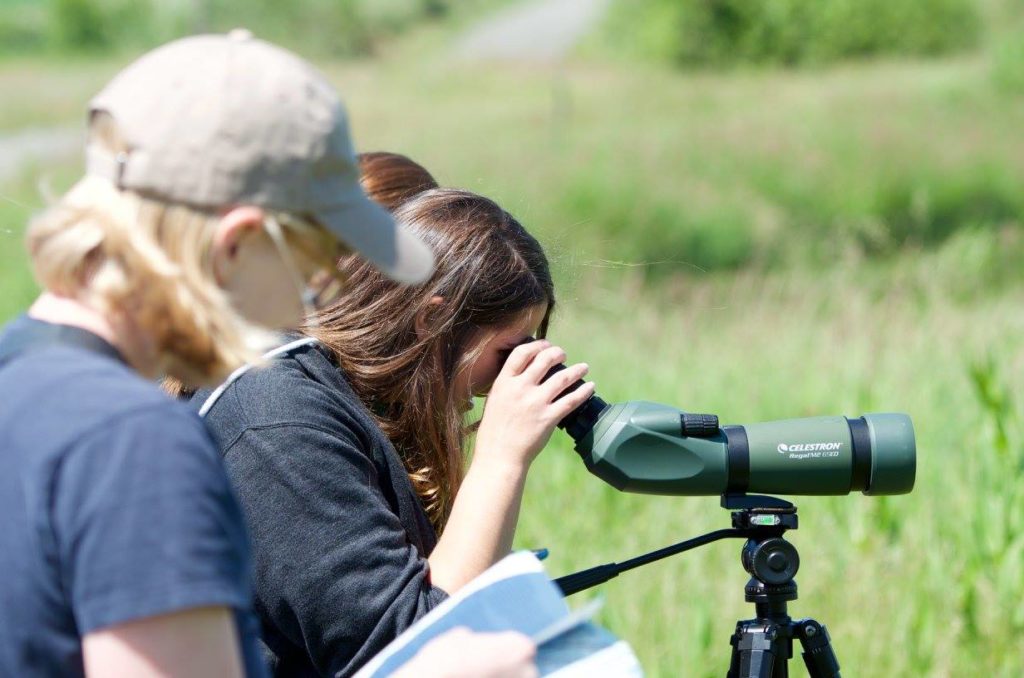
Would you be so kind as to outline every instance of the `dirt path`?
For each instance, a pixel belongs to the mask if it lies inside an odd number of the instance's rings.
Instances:
[[[610,0],[533,0],[506,9],[483,21],[463,35],[456,44],[454,50],[456,57],[468,60],[500,60],[530,62],[555,62],[563,60],[583,36],[600,20]]]
[[[83,131],[79,128],[29,128],[7,133],[0,133],[0,184],[15,179],[24,168],[33,164],[45,165],[53,161],[70,157],[79,152],[83,145]]]

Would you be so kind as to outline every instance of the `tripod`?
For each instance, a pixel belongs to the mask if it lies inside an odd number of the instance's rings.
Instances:
[[[732,528],[714,531],[621,563],[608,563],[554,580],[566,596],[605,582],[623,572],[721,539],[746,538],[741,554],[742,565],[751,576],[744,589],[745,600],[755,604],[755,618],[738,622],[730,641],[732,652],[727,678],[788,678],[788,662],[792,655],[793,639],[799,640],[803,649],[802,656],[811,678],[840,678],[839,667],[826,627],[812,619],[793,620],[788,616],[787,603],[797,598],[797,586],[793,578],[799,568],[800,560],[796,548],[784,538],[785,531],[798,528],[796,506],[778,498],[755,495],[723,495],[721,506],[732,511]]]

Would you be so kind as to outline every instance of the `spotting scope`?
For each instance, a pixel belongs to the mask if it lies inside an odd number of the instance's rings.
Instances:
[[[558,423],[576,442],[575,448],[593,474],[621,491],[661,495],[693,496],[756,493],[792,495],[844,495],[858,490],[867,495],[895,495],[911,492],[915,481],[916,453],[914,430],[909,416],[897,413],[868,414],[855,418],[832,416],[775,421],[753,424],[720,426],[717,415],[688,413],[670,406],[641,401],[609,404],[595,394]],[[559,365],[549,371],[545,379],[565,367]],[[583,384],[581,380],[568,388],[567,392]]]

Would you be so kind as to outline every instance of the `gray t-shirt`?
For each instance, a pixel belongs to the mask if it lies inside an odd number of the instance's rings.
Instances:
[[[306,345],[272,361],[267,367],[250,371],[226,389],[206,415],[206,424],[223,452],[227,469],[244,508],[252,537],[255,568],[256,609],[262,623],[265,649],[272,672],[280,676],[351,675],[399,634],[443,600],[447,594],[431,585],[427,558],[437,539],[411,484],[400,457],[322,347]],[[197,411],[210,395],[201,390],[191,401]]]

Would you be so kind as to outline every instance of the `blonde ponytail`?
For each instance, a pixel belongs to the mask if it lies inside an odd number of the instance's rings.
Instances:
[[[170,204],[121,191],[103,179],[85,176],[62,199],[33,222],[28,230],[27,243],[37,280],[46,289],[63,296],[75,298],[109,316],[127,315],[153,342],[166,374],[193,386],[219,381],[241,364],[255,360],[274,339],[268,333],[247,322],[233,308],[226,294],[217,286],[212,271],[210,251],[218,220],[217,215],[182,205]]]

